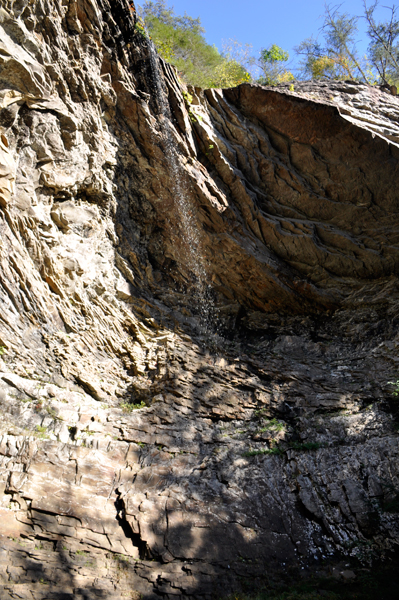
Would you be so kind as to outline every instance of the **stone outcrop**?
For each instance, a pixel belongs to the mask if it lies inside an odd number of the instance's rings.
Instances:
[[[269,572],[284,574],[292,566],[305,573],[319,563],[344,559],[362,564],[392,555],[399,541],[397,400],[393,393],[398,369],[398,219],[399,100],[385,91],[354,82],[297,83],[270,89],[248,84],[229,90],[186,89],[173,69],[155,56],[148,39],[135,26],[135,14],[126,0],[35,0],[30,3],[4,0],[0,10],[0,598],[210,598],[237,589],[244,578],[259,581]],[[195,267],[189,235],[181,227],[195,229]],[[200,318],[205,297],[208,323]]]

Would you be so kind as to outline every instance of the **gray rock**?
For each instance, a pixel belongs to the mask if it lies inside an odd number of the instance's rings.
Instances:
[[[398,98],[379,89],[354,82],[302,82],[270,89],[248,84],[229,90],[184,89],[173,68],[152,55],[148,41],[135,29],[134,15],[123,0],[36,0],[27,6],[6,2],[0,12],[0,564],[0,597],[83,597],[203,598],[235,592],[242,576],[258,581],[271,570],[275,576],[287,566],[307,566],[327,556],[337,565],[335,576],[351,581],[356,573],[342,568],[341,557],[355,557],[365,563],[384,557],[399,543],[397,503],[399,484],[395,392],[397,374],[398,216]]]

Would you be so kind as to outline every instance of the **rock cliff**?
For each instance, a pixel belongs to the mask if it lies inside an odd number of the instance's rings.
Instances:
[[[135,14],[127,0],[2,0],[0,16],[0,597],[8,598],[209,598],[233,591],[245,577],[259,582],[269,572],[284,574],[289,567],[306,571],[318,564],[348,560],[363,563],[391,556],[399,541],[399,460],[395,387],[398,361],[399,100],[383,91],[354,82],[305,83],[269,88],[246,84],[230,90],[185,89],[174,69],[157,58],[148,39],[135,25]]]

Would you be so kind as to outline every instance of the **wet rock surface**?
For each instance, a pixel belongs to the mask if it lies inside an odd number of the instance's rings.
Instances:
[[[385,91],[353,82],[313,82],[269,88],[247,85],[231,90],[184,89],[172,67],[160,62],[161,81],[155,82],[149,43],[137,30],[129,2],[98,0],[37,0],[28,5],[6,0],[0,12],[0,598],[211,598],[238,589],[243,580],[261,581],[267,572],[284,574],[289,565],[303,571],[327,560],[350,580],[357,564],[390,557],[399,541],[398,403],[393,393],[398,370],[398,140],[399,100]],[[181,185],[201,240],[198,259],[206,272],[216,333],[202,323],[195,295],[198,284],[181,227],[167,147],[173,140]],[[170,105],[169,140],[165,139],[167,111],[160,111],[160,96]]]

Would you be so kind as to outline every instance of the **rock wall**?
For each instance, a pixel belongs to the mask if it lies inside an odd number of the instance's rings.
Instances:
[[[397,379],[398,329],[398,99],[381,90],[353,82],[297,83],[272,89],[247,84],[231,90],[185,89],[173,68],[153,56],[149,42],[135,27],[135,14],[126,0],[4,0],[0,14],[0,597],[7,598],[212,598],[234,591],[246,577],[258,582],[269,572],[284,574],[293,567],[305,573],[319,563],[333,564],[341,559],[363,563],[391,556],[399,541],[397,401],[390,382]],[[182,190],[191,222],[199,234],[199,271],[193,267],[176,195]],[[198,272],[207,274],[202,284],[209,293],[217,335],[202,325],[196,298]]]

